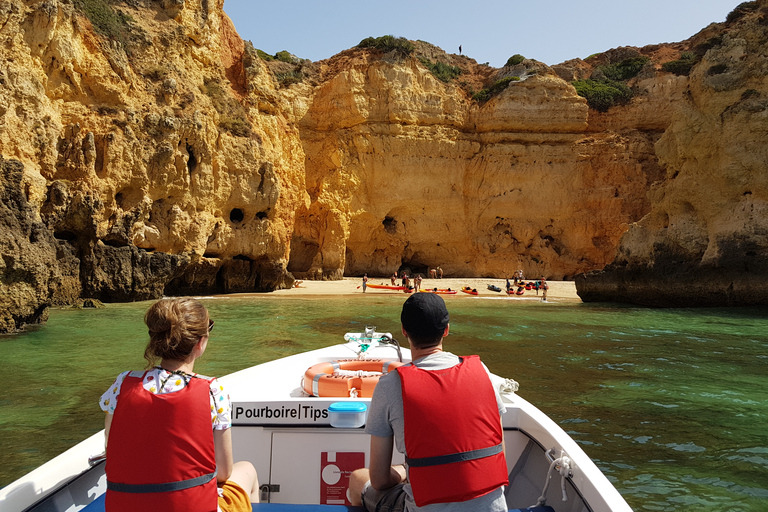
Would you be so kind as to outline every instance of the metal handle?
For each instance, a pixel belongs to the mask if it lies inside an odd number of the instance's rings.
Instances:
[[[102,452],[102,453],[95,455],[90,456],[88,459],[88,463],[90,467],[93,467],[106,460],[106,452]]]

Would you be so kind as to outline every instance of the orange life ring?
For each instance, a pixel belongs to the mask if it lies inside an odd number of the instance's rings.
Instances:
[[[375,372],[384,374],[404,364],[400,362],[376,359],[366,360],[355,360],[340,360],[328,362],[322,362],[309,367],[304,374],[302,386],[305,392],[312,396],[327,397],[351,397],[354,389],[358,397],[370,398],[379,379],[380,374],[372,375],[354,374],[350,372]],[[345,375],[339,375],[336,370],[342,370],[349,373]]]

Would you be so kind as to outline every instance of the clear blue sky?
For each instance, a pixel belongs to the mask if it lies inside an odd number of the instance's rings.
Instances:
[[[552,65],[577,57],[583,58],[619,46],[642,46],[650,44],[683,41],[711,23],[724,21],[727,14],[744,0],[593,0],[586,2],[571,0],[409,0],[323,0],[225,0],[224,9],[233,21],[240,36],[271,55],[283,50],[313,61],[323,60],[356,45],[365,37],[391,35],[427,41],[450,53],[457,53],[460,44],[464,53],[478,62],[500,67],[515,53]]]

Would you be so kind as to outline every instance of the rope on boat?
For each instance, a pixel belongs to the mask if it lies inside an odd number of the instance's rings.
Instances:
[[[562,452],[560,457],[552,461],[547,472],[546,481],[543,488],[542,493],[536,504],[530,507],[531,508],[545,506],[547,490],[554,471],[557,471],[561,477],[562,502],[567,502],[566,483],[566,478],[572,476],[571,465],[571,459]]]
[[[378,377],[382,375],[382,372],[373,371],[355,370],[351,370],[335,369],[333,375],[343,377]]]
[[[350,389],[349,393],[351,398],[358,398],[358,393],[357,389],[353,387],[353,388]]]
[[[499,392],[503,394],[515,393],[519,388],[519,384],[517,381],[507,378],[500,384],[499,388]]]

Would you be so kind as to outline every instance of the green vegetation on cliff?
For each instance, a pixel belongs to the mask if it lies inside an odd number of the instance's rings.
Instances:
[[[692,68],[699,60],[697,55],[692,52],[683,52],[678,60],[666,62],[662,64],[662,70],[679,75],[688,76]]]
[[[628,80],[635,77],[640,71],[646,63],[650,61],[650,57],[640,56],[638,57],[628,58],[616,63],[602,66],[598,66],[598,68],[604,75],[607,79],[615,81],[621,81]]]
[[[632,98],[633,94],[630,88],[625,83],[609,80],[598,80],[586,79],[572,82],[578,94],[587,99],[587,102],[590,107],[600,112],[605,112],[613,105],[627,102]]]
[[[482,90],[474,94],[472,98],[477,101],[482,103],[487,101],[507,88],[508,85],[512,82],[521,80],[516,76],[510,76],[497,81],[489,87]]]
[[[745,15],[758,9],[759,7],[759,1],[748,1],[740,4],[729,13],[726,18],[726,23],[731,23],[736,21],[741,18]]]
[[[202,89],[205,94],[210,98],[215,109],[219,114],[219,127],[235,136],[242,137],[246,137],[250,136],[252,131],[251,124],[246,115],[245,109],[222,85],[220,79],[208,78],[204,82]]]
[[[650,58],[643,56],[638,56],[625,59],[619,62],[598,66],[590,79],[577,80],[572,82],[578,94],[586,99],[589,107],[601,112],[605,112],[611,107],[615,105],[629,102],[633,96],[632,89],[624,82],[637,76],[644,66],[649,62]]]
[[[141,40],[143,32],[140,28],[136,26],[135,21],[131,16],[126,14],[119,10],[113,9],[106,0],[74,0],[75,7],[88,18],[96,31],[108,39],[120,42],[125,48],[130,42]]]
[[[415,47],[408,39],[401,37],[395,37],[391,35],[387,35],[376,38],[369,37],[362,40],[357,46],[359,48],[370,48],[385,52],[393,52],[402,57],[407,57],[413,54]]]
[[[504,67],[508,67],[517,65],[521,63],[525,60],[524,56],[520,54],[515,54],[509,58]]]
[[[462,71],[461,68],[440,62],[433,62],[425,58],[419,58],[420,62],[438,79],[446,83],[451,81],[461,75]]]

